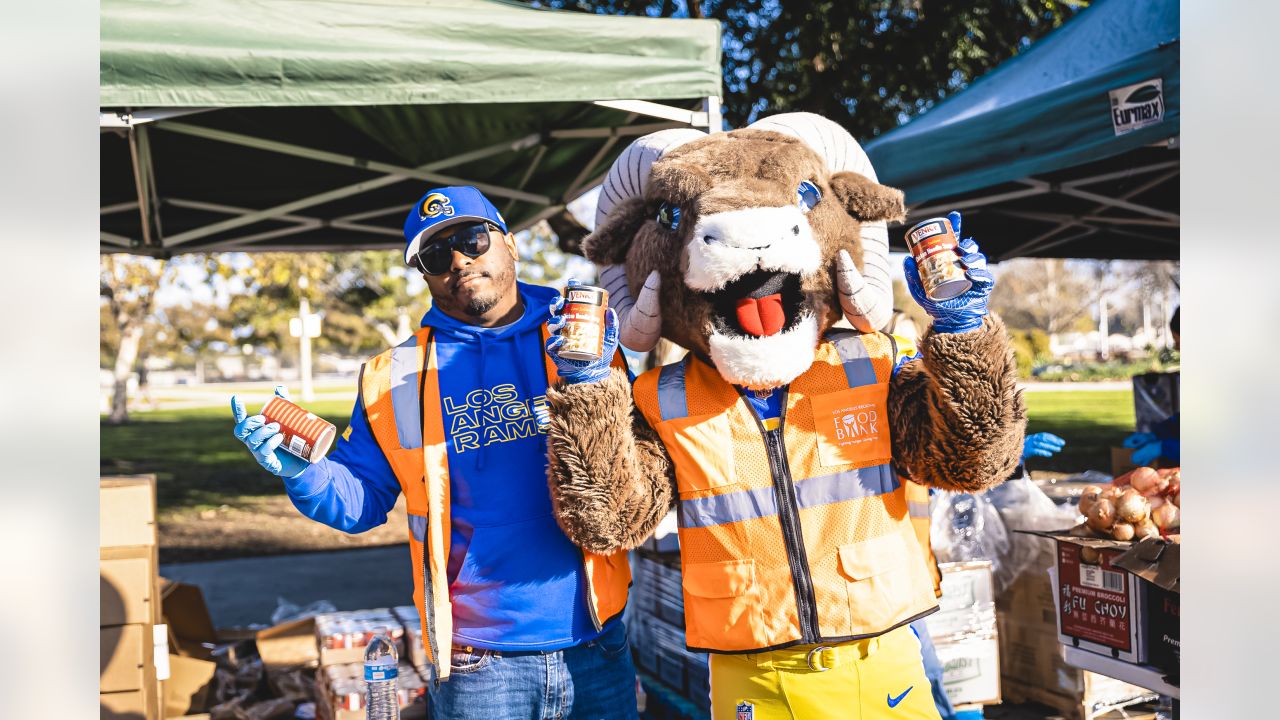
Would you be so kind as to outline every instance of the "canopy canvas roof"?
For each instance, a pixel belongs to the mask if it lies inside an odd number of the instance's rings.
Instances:
[[[964,233],[978,239],[985,253],[994,260],[1023,256],[1117,259],[1176,259],[1179,255],[1179,8],[1177,0],[1097,0],[1064,25],[936,107],[866,145],[881,182],[904,189],[909,209],[908,224],[957,209],[964,214]],[[901,229],[890,234],[898,249],[905,249]]]
[[[433,185],[471,184],[486,192],[516,231],[563,210],[565,205],[595,185],[631,138],[666,127],[720,128],[720,28],[716,21],[618,17],[538,9],[499,0],[173,0],[103,0],[101,8],[101,251],[167,255],[191,251],[365,249],[403,247],[401,228],[407,208]]]

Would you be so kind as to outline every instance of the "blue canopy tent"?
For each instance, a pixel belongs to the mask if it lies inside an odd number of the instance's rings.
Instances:
[[[958,208],[965,213],[965,234],[979,238],[987,255],[997,260],[1023,256],[1116,259],[1177,259],[1179,255],[1179,6],[1177,0],[1098,0],[1067,23],[936,107],[865,146],[882,182],[905,190],[910,223]],[[899,232],[890,234],[899,249],[905,249]]]

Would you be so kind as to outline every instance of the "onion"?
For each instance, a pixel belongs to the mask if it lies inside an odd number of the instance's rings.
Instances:
[[[1125,488],[1109,485],[1104,487],[1098,499],[1105,499],[1114,501],[1116,499],[1122,494]]]
[[[1163,531],[1173,528],[1178,527],[1180,522],[1180,512],[1178,507],[1171,504],[1165,504],[1152,513],[1152,520],[1157,527]]]
[[[1166,496],[1174,495],[1180,492],[1180,479],[1175,477],[1169,478],[1169,482],[1164,492],[1165,497]]]
[[[1135,539],[1141,539],[1149,537],[1158,537],[1160,533],[1158,528],[1149,518],[1135,525]]]
[[[1099,499],[1091,509],[1087,517],[1089,526],[1093,529],[1099,531],[1109,531],[1116,519],[1116,510],[1115,505],[1111,500],[1105,499]]]
[[[1172,495],[1171,498],[1172,504],[1180,508],[1180,491]]]
[[[1163,488],[1167,484],[1167,480],[1163,480],[1160,476],[1154,469],[1147,467],[1141,467],[1134,470],[1130,479],[1130,484],[1132,488],[1145,496],[1150,495],[1155,493],[1157,487]]]
[[[1122,494],[1115,504],[1116,513],[1119,519],[1127,523],[1138,523],[1150,515],[1151,507],[1147,499],[1131,488]]]
[[[1083,545],[1080,552],[1081,562],[1087,564],[1100,564],[1101,558],[1101,554],[1097,549]]]
[[[1157,495],[1149,498],[1145,498],[1148,502],[1151,510],[1153,511],[1157,508],[1167,503],[1164,497]]]
[[[1067,534],[1072,537],[1093,537],[1093,532],[1086,523],[1080,523],[1079,525],[1072,527]]]
[[[1135,526],[1127,522],[1116,522],[1112,528],[1111,533],[1114,539],[1120,541],[1127,541],[1132,540],[1135,534]]]
[[[1079,500],[1078,510],[1081,514],[1086,515],[1101,496],[1102,489],[1095,485],[1091,485],[1084,488]]]

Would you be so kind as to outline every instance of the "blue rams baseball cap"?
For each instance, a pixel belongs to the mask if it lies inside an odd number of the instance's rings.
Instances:
[[[457,224],[480,221],[492,223],[501,229],[504,234],[508,232],[505,220],[491,202],[476,188],[468,186],[435,188],[426,193],[409,212],[404,225],[404,234],[407,241],[404,261],[408,264],[415,257],[423,241],[440,231]]]

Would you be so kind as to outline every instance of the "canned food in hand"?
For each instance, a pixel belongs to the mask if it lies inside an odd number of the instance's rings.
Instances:
[[[972,284],[965,275],[965,270],[958,253],[958,240],[948,218],[932,218],[913,225],[905,234],[906,243],[916,262],[921,283],[929,299],[936,301],[954,298],[969,290]]]
[[[318,462],[328,451],[336,436],[336,426],[299,406],[278,396],[274,396],[261,411],[268,423],[278,423],[284,439],[279,448],[310,462]]]
[[[582,285],[565,287],[562,314],[564,323],[558,334],[565,339],[559,349],[559,355],[564,358],[578,360],[595,360],[602,357],[606,310],[608,306],[608,292],[601,288]]]

